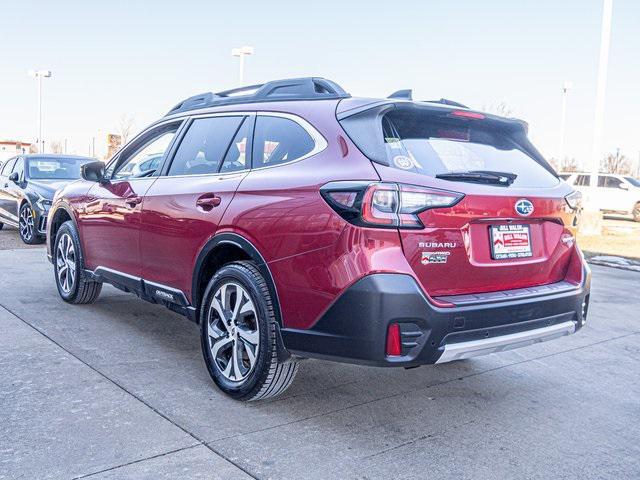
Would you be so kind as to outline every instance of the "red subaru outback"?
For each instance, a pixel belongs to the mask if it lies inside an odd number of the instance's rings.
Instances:
[[[477,112],[451,101],[412,101],[410,91],[400,91],[386,99],[353,98],[335,83],[321,78],[302,78],[192,97],[182,102],[126,145],[106,166],[99,162],[85,165],[82,179],[58,192],[48,218],[48,250],[60,296],[71,304],[95,302],[104,282],[187,316],[201,326],[202,351],[210,375],[223,392],[242,400],[262,399],[282,393],[292,382],[300,359],[309,357],[380,366],[412,366],[446,362],[509,349],[574,333],[584,325],[588,305],[590,274],[574,237],[580,198],[555,172],[528,140],[526,123]]]

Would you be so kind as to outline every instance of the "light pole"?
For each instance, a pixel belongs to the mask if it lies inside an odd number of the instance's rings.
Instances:
[[[254,55],[254,48],[249,46],[244,46],[239,48],[233,48],[231,54],[235,57],[239,57],[239,84],[241,87],[244,83],[244,57],[250,55]]]
[[[52,75],[51,71],[47,70],[31,70],[27,73],[38,80],[38,137],[37,141],[40,153],[44,153],[44,147],[45,143],[42,134],[42,78],[50,78]]]
[[[597,83],[595,116],[593,144],[591,163],[590,194],[591,199],[587,203],[587,207],[594,211],[598,208],[595,202],[597,187],[599,168],[602,155],[602,135],[604,120],[605,94],[606,90],[608,62],[613,4],[613,0],[603,0],[603,6],[600,49],[599,57]]]
[[[567,94],[569,90],[573,88],[573,83],[570,81],[564,81],[562,89],[562,111],[561,115],[560,138],[559,158],[560,166],[561,171],[564,162],[565,152],[564,154],[565,146],[565,140],[566,118],[566,110]]]

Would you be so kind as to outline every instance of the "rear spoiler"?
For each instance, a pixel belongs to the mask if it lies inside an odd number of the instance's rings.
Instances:
[[[554,169],[528,139],[528,123],[523,120],[503,117],[473,110],[456,108],[451,105],[388,99],[372,101],[344,110],[337,109],[336,116],[339,123],[348,123],[350,128],[348,130],[361,132],[360,138],[382,139],[382,117],[391,110],[419,110],[434,116],[448,116],[455,112],[462,117],[466,116],[482,120],[487,125],[504,131],[530,156],[545,169],[557,177],[557,173]],[[389,166],[389,162],[383,142],[378,141],[365,145],[354,141],[364,155],[374,162],[384,165]]]

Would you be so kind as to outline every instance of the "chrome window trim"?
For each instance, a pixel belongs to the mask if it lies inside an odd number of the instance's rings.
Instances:
[[[121,146],[119,150],[109,159],[105,161],[105,172],[109,169],[112,163],[118,162],[121,153],[129,146],[133,144],[142,137],[158,127],[172,123],[178,123],[178,128],[175,133],[172,142],[175,141],[175,136],[180,132],[180,128],[184,125],[185,120],[189,120],[187,117],[181,118],[180,117],[171,119],[159,121],[154,123],[143,130],[125,144]],[[166,155],[171,146],[171,142],[164,154]],[[134,155],[139,152],[137,150]],[[117,179],[121,181],[125,179]],[[145,176],[140,178],[146,178]]]
[[[224,177],[235,174],[241,174],[261,170],[280,167],[304,160],[323,151],[328,147],[328,143],[324,136],[309,122],[303,118],[297,115],[283,112],[265,111],[229,111],[227,112],[203,113],[191,115],[185,118],[192,120],[224,116],[243,116],[247,117],[256,116],[268,116],[284,118],[291,120],[303,128],[312,139],[314,143],[314,147],[311,151],[304,155],[295,159],[275,165],[259,167],[255,168],[251,167],[240,171],[225,173],[170,175],[166,174],[160,175],[156,178],[170,178],[201,177],[221,176]],[[160,122],[153,127],[161,125]],[[175,117],[172,121],[176,121]]]
[[[219,113],[200,114],[186,117],[186,120],[190,123],[185,123],[186,127],[186,131],[181,135],[180,144],[192,126],[194,120],[206,118],[229,116],[245,117],[250,118],[256,115],[256,112],[217,112]],[[245,169],[238,171],[223,173],[216,172],[212,173],[194,174],[170,175],[168,171],[165,173],[157,176],[156,178],[191,178],[196,177],[225,176],[250,172],[251,168],[245,168]],[[172,164],[179,149],[180,145],[178,144],[171,158],[171,162]],[[250,135],[254,135],[252,131]],[[169,164],[170,169],[171,164]]]
[[[270,116],[284,118],[288,119],[296,123],[304,129],[310,136],[314,142],[314,147],[311,151],[304,155],[295,159],[275,165],[252,168],[252,170],[259,170],[287,165],[292,163],[300,161],[320,153],[328,147],[328,142],[320,132],[307,121],[303,118],[293,114],[277,112],[262,111],[257,113],[257,116]]]
[[[172,175],[160,175],[156,177],[147,177],[145,178],[166,179],[170,178],[173,179],[184,178],[207,177],[220,177],[225,178],[229,177],[233,175],[245,175],[251,171],[250,169],[246,169],[237,171],[224,173],[212,173],[194,174]]]

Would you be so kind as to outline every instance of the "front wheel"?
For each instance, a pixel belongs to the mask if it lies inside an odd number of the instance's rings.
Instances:
[[[28,203],[24,203],[20,208],[19,217],[19,234],[22,241],[26,244],[32,245],[42,243],[45,239],[38,234],[35,225],[35,218],[34,211]]]
[[[66,302],[74,304],[82,304],[93,303],[98,297],[101,291],[102,283],[96,282],[87,277],[83,271],[82,253],[78,233],[72,221],[66,221],[59,229],[56,235],[53,251],[53,261],[56,285],[60,296]]]
[[[272,301],[266,282],[253,263],[244,261],[227,264],[214,275],[206,289],[201,310],[201,341],[204,358],[210,375],[218,387],[225,393],[235,399],[245,401],[265,399],[281,394],[290,386],[297,372],[298,364],[294,361],[279,362],[276,341],[276,320]]]
[[[640,202],[638,202],[634,207],[632,214],[633,214],[634,221],[639,222],[640,222]]]

